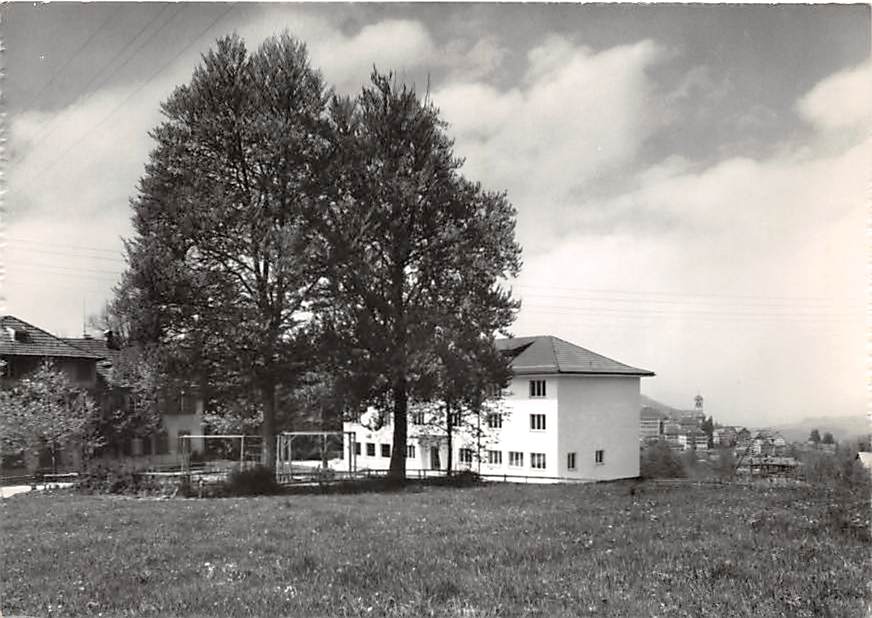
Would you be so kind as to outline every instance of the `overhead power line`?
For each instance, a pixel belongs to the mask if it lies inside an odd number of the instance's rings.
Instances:
[[[59,154],[40,170],[23,179],[22,183],[26,183],[47,172],[64,159],[67,154],[83,139],[90,135],[108,121],[114,114],[125,106],[130,100],[170,66],[196,43],[210,30],[236,8],[236,4],[232,4],[203,29],[186,45],[167,62],[162,65],[154,72],[139,86],[133,90],[100,120],[78,136],[68,147],[62,150]]]
[[[105,65],[93,75],[90,81],[85,84],[71,100],[72,102],[87,92],[101,76],[108,67],[117,62],[136,41],[146,29],[152,25],[157,19],[171,8],[168,4],[142,27],[118,53],[113,56],[111,61]],[[170,23],[174,20],[184,6],[179,6],[173,15],[136,47],[132,54],[121,64],[117,66],[104,76],[100,83],[100,87],[106,83],[110,77],[126,66],[135,56],[136,52],[140,50]],[[29,150],[33,150],[54,132],[53,126],[59,123],[61,115],[57,115],[48,124],[45,129],[29,146]],[[23,155],[19,154],[10,161],[10,165],[14,165]]]
[[[815,301],[830,301],[832,298],[817,296],[791,296],[757,295],[720,294],[714,293],[694,294],[666,291],[623,290],[611,288],[594,288],[532,285],[528,284],[522,285],[518,284],[512,287],[524,289],[562,290],[574,292],[599,293],[616,293],[639,296],[659,296],[689,298],[758,299],[794,301],[810,300]]]
[[[95,252],[111,254],[115,256],[122,255],[121,251],[82,245],[58,243],[41,241],[29,239],[25,239],[10,237],[6,237],[6,241],[18,244],[33,245],[42,246],[51,248],[58,247],[63,247]]]
[[[66,61],[57,69],[53,73],[50,78],[39,90],[32,98],[28,106],[31,107],[56,79],[94,39],[105,27],[112,18],[117,14],[121,7],[120,6],[112,10],[109,14],[100,24],[74,52],[68,56]]]

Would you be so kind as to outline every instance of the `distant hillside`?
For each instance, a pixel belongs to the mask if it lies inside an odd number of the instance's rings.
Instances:
[[[671,416],[676,415],[680,415],[680,410],[676,409],[643,394],[641,394],[640,399],[641,407],[649,407]]]
[[[798,422],[773,426],[769,428],[779,432],[788,441],[806,441],[812,429],[818,429],[822,437],[827,432],[832,433],[836,440],[850,440],[870,433],[870,424],[868,418],[861,415],[855,416],[805,418]]]

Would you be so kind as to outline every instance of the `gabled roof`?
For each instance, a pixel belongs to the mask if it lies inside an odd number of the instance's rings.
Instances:
[[[0,316],[0,355],[78,358],[100,360],[103,356],[81,348],[11,315]]]
[[[498,339],[495,343],[498,349],[512,357],[511,366],[514,373],[520,375],[543,374],[584,374],[640,376],[654,376],[653,372],[624,364],[553,336],[535,336]]]

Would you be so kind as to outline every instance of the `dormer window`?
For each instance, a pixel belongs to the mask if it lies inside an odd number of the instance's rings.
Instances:
[[[11,341],[16,342],[27,342],[29,339],[27,332],[23,329],[15,328],[11,326],[7,326],[6,329],[8,334]]]

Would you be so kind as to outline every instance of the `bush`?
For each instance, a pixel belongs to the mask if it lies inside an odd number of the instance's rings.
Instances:
[[[222,486],[223,493],[228,496],[244,496],[271,495],[279,493],[281,489],[280,485],[276,482],[273,470],[269,467],[261,465],[233,470]]]
[[[666,478],[685,478],[687,474],[681,459],[675,455],[667,443],[663,441],[659,441],[645,447],[642,453],[640,465],[640,476],[645,479]]]
[[[137,495],[160,493],[161,489],[159,484],[128,464],[112,461],[98,461],[89,463],[85,469],[79,474],[75,486],[76,490],[82,493],[95,493]]]

